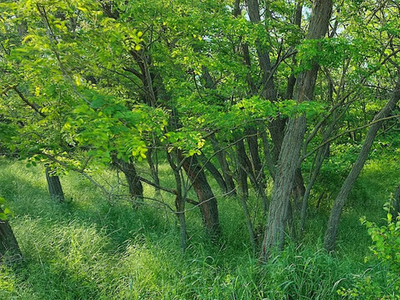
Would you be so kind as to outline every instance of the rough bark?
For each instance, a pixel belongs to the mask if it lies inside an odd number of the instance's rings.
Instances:
[[[179,158],[185,171],[198,198],[199,202],[199,206],[201,213],[204,226],[212,238],[216,238],[220,236],[220,229],[218,212],[218,208],[216,199],[208,182],[206,176],[202,167],[198,163],[196,155],[187,158],[183,157],[182,153],[179,153]]]
[[[301,148],[306,126],[306,119],[304,115],[290,120],[288,124],[286,132],[275,179],[269,212],[267,226],[262,247],[262,251],[261,256],[262,260],[267,259],[272,251],[283,249],[285,234],[285,228],[290,198],[296,171],[299,165],[300,150]]]
[[[269,258],[272,253],[283,248],[285,237],[285,222],[287,218],[288,207],[296,171],[299,166],[300,160],[300,151],[302,147],[306,126],[306,117],[303,115],[289,120],[286,128],[281,151],[279,157],[277,170],[275,178],[267,225],[261,252],[261,259],[265,261]],[[327,31],[332,9],[332,0],[316,0],[314,2],[307,39],[318,39],[323,37]],[[295,100],[299,102],[311,100],[313,97],[314,89],[318,71],[318,65],[315,61],[312,65],[311,70],[300,73],[297,79],[294,96]]]
[[[14,261],[19,260],[23,257],[17,241],[11,227],[8,222],[9,221],[4,220],[0,220],[0,261],[3,261],[6,257],[6,260],[11,262]],[[3,211],[0,207],[0,213],[3,213]]]
[[[54,174],[49,167],[46,167],[45,171],[47,183],[48,185],[49,194],[51,198],[60,202],[64,202],[65,200],[64,194],[60,181],[59,176],[55,175]]]
[[[366,161],[372,145],[378,131],[384,122],[379,120],[388,116],[395,107],[400,99],[400,74],[398,74],[397,82],[391,98],[387,104],[382,108],[380,112],[376,114],[373,120],[373,123],[370,127],[365,138],[362,148],[352,168],[342,186],[334,202],[330,215],[324,239],[324,248],[328,251],[333,251],[335,247],[340,218],[344,206],[348,197],[348,196]]]

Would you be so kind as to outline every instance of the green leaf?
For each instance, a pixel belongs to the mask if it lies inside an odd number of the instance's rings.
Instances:
[[[7,215],[4,213],[0,213],[0,220],[5,221],[7,220]]]

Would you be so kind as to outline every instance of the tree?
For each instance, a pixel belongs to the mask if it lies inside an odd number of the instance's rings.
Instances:
[[[398,73],[397,82],[390,100],[375,116],[366,136],[360,152],[355,162],[341,188],[336,198],[332,209],[330,215],[324,239],[324,248],[328,251],[334,251],[336,240],[340,217],[342,211],[349,194],[367,159],[369,153],[378,131],[382,125],[385,118],[389,116],[396,105],[400,100],[400,73]]]
[[[287,218],[290,193],[292,189],[296,170],[299,166],[300,160],[300,152],[306,128],[306,116],[304,115],[298,117],[289,119],[283,141],[278,163],[278,167],[276,173],[268,218],[268,222],[262,247],[261,259],[266,260],[276,249],[282,249],[285,237],[285,222]],[[322,1],[318,0],[314,2],[307,38],[309,40],[317,40],[323,38],[327,31],[332,9],[332,1]],[[314,89],[318,71],[318,63],[314,61],[311,65],[311,69],[299,74],[297,79],[294,97],[299,103],[313,99]]]

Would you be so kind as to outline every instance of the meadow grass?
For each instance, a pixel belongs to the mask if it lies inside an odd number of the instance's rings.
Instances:
[[[78,175],[72,173],[62,177],[62,183],[68,202],[58,204],[48,197],[44,173],[40,167],[26,168],[22,162],[1,159],[0,164],[0,196],[5,197],[15,215],[10,221],[25,259],[17,265],[2,265],[0,272],[0,299],[203,299],[342,299],[337,290],[350,287],[368,268],[378,279],[385,276],[385,267],[375,262],[363,263],[370,241],[365,229],[357,220],[363,215],[375,220],[382,217],[382,206],[385,199],[378,201],[376,197],[385,198],[393,187],[397,173],[391,169],[391,175],[384,181],[374,176],[385,170],[372,162],[364,171],[350,200],[351,209],[345,211],[342,218],[338,255],[330,255],[320,249],[328,211],[311,211],[304,242],[300,245],[289,242],[285,250],[265,265],[260,265],[251,249],[240,204],[236,198],[219,198],[220,217],[223,235],[219,244],[211,243],[201,228],[201,218],[197,209],[188,208],[188,249],[184,254],[179,247],[179,229],[174,215],[156,205],[143,205],[135,211],[128,201],[106,199],[90,182]],[[161,169],[162,181],[168,185],[168,169]],[[162,193],[162,201],[172,204],[168,195]],[[150,195],[154,192],[152,188],[146,186],[145,193]],[[108,171],[95,176],[109,176]],[[110,177],[110,185],[116,184]]]

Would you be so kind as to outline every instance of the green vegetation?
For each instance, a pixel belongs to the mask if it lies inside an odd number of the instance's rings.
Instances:
[[[323,226],[328,212],[320,212],[321,220],[310,224],[310,235],[302,245],[288,244],[287,248],[274,259],[261,266],[251,251],[248,237],[237,233],[245,231],[245,224],[241,220],[242,211],[236,198],[221,198],[219,202],[223,235],[219,244],[209,243],[198,224],[200,216],[198,212],[188,215],[189,244],[185,254],[180,249],[176,218],[169,212],[149,204],[135,211],[127,201],[108,202],[98,190],[87,180],[73,173],[62,178],[67,200],[64,204],[57,203],[48,196],[44,173],[40,167],[26,168],[22,162],[2,160],[0,164],[0,183],[2,195],[15,213],[11,223],[25,259],[16,265],[3,265],[0,274],[0,299],[264,299],[342,299],[338,291],[357,289],[358,294],[365,285],[358,283],[368,277],[372,285],[386,292],[396,292],[396,286],[385,285],[387,281],[387,267],[365,250],[372,242],[367,236],[367,229],[357,220],[362,216],[380,223],[385,214],[381,207],[385,200],[376,199],[386,192],[379,188],[382,184],[377,173],[387,171],[397,175],[393,166],[388,171],[388,165],[383,165],[381,170],[372,162],[365,171],[352,196],[359,198],[351,201],[357,212],[347,213],[343,217],[343,232],[339,252],[335,255],[329,255],[322,248]],[[366,255],[370,257],[369,261],[363,262]]]
[[[343,298],[390,299],[399,297],[398,265],[400,194],[400,171],[395,167],[400,156],[400,5],[394,0],[150,0],[0,0],[0,232],[1,298],[44,299],[325,299]]]

